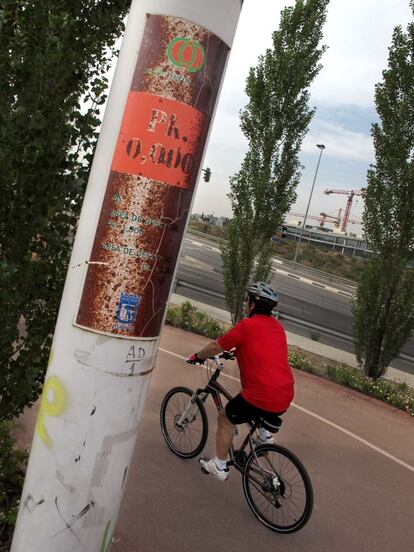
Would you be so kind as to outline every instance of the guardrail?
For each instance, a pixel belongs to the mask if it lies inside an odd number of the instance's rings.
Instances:
[[[276,268],[282,265],[286,268],[296,272],[299,270],[306,276],[317,278],[322,281],[334,284],[338,287],[342,287],[354,294],[357,285],[354,281],[343,278],[308,266],[285,259],[274,254],[273,259]],[[200,237],[220,243],[227,243],[227,241],[221,238],[190,229],[188,229],[187,232]]]
[[[279,311],[279,319],[286,321],[311,330],[319,332],[320,334],[340,339],[349,343],[353,343],[353,337],[320,325],[289,315]],[[221,293],[198,286],[180,279],[176,278],[173,285],[173,290],[176,294],[178,287],[191,289],[200,293],[217,298],[221,299],[225,302],[225,295]],[[414,357],[403,353],[398,353],[397,358],[413,363],[414,361]]]
[[[220,242],[227,243],[227,240],[224,239],[213,235],[197,231],[190,228],[187,228],[187,233],[189,233],[193,234],[197,236],[203,237],[210,240]]]

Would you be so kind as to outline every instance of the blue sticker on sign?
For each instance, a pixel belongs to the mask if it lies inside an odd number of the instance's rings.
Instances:
[[[116,316],[117,321],[122,324],[133,324],[135,321],[137,316],[138,308],[141,298],[140,296],[125,293],[121,292],[119,303]]]

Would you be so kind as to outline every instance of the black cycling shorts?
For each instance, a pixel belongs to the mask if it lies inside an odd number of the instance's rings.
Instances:
[[[259,408],[253,405],[244,399],[240,393],[227,403],[225,410],[226,415],[230,422],[234,425],[250,422],[259,418],[263,418],[268,424],[267,429],[276,431],[281,424],[281,420],[280,417],[285,411],[277,413],[267,411]]]

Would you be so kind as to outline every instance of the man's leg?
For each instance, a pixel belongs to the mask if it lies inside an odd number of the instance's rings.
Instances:
[[[223,410],[218,413],[218,424],[216,436],[216,450],[217,458],[222,461],[226,461],[233,437],[233,425],[228,419],[224,410]]]
[[[216,457],[211,459],[204,458],[200,459],[203,472],[211,474],[223,481],[228,478],[229,470],[227,466],[227,457],[232,442],[233,434],[233,424],[228,419],[224,410],[219,412],[218,417],[218,425],[216,435]]]
[[[228,402],[225,409],[219,412],[218,417],[218,425],[216,435],[216,457],[211,459],[200,459],[203,472],[211,474],[223,481],[227,479],[229,471],[227,464],[227,458],[230,447],[232,443],[234,425],[248,421],[250,419],[249,415],[245,413],[247,403],[239,394]]]

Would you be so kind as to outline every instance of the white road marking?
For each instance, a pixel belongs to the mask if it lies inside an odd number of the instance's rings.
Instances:
[[[273,270],[278,273],[282,274],[286,276],[290,276],[294,277],[307,284],[314,284],[330,292],[331,292],[343,295],[343,296],[352,297],[351,293],[344,291],[338,289],[325,284],[321,284],[318,282],[314,282],[308,278],[296,275],[289,272],[273,266]],[[200,242],[185,238],[185,241],[192,244],[192,245],[205,248],[215,252],[220,252],[220,249],[215,247],[204,244]],[[272,263],[283,264],[283,261],[277,260],[279,259],[274,259]]]
[[[291,273],[285,270],[282,270],[273,266],[273,270],[277,273],[282,274],[286,276],[291,276],[307,284],[313,284],[326,290],[332,292],[347,296],[352,298],[352,294],[345,291],[339,290],[328,285],[319,283],[320,282],[315,282],[305,277],[300,276]]]
[[[352,438],[370,448],[378,453],[411,471],[414,472],[414,466],[411,465],[401,460],[366,440],[329,420],[294,403],[292,403],[292,406],[304,413],[309,415]],[[182,356],[160,347],[160,351],[185,361],[187,359]],[[238,378],[222,373],[221,375],[229,379],[241,383]]]

